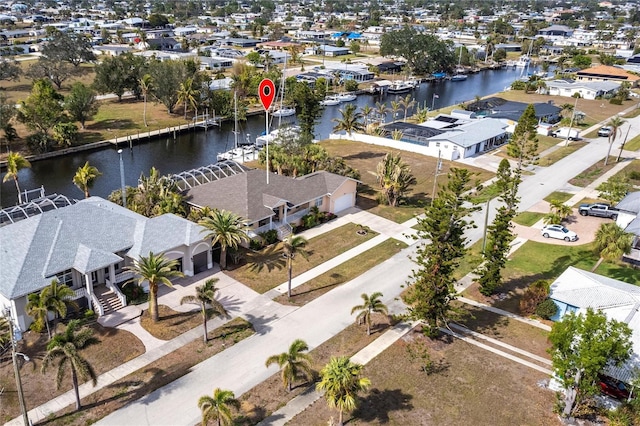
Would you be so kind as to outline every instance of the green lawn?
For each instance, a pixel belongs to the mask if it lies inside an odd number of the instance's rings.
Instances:
[[[567,146],[563,146],[544,157],[539,160],[539,164],[542,166],[549,166],[562,159],[585,146],[588,143],[584,142],[572,142]]]
[[[605,167],[604,162],[604,158],[596,163],[584,170],[569,181],[570,184],[584,188],[615,166],[615,161],[609,161]]]
[[[546,201],[551,202],[555,200],[559,201],[564,203],[565,202],[569,200],[574,195],[572,194],[560,191],[554,191],[546,197],[543,199]]]
[[[531,226],[538,222],[538,221],[544,217],[544,213],[524,211],[518,214],[513,220],[517,224],[525,226]]]
[[[380,244],[343,263],[308,282],[292,290],[292,296],[290,300],[286,294],[280,296],[275,299],[276,302],[301,306],[313,300],[338,286],[355,278],[388,259],[408,246],[404,243],[390,238]]]
[[[248,253],[246,264],[226,272],[231,276],[259,293],[263,293],[287,281],[287,270],[286,263],[282,257],[281,243],[277,243],[262,250]],[[360,235],[355,232],[360,228],[354,224],[350,223],[320,235],[309,240],[305,249],[309,254],[307,259],[300,255],[296,255],[293,266],[293,276],[296,276],[324,262],[349,250],[378,235],[375,231],[370,231],[365,235]]]
[[[482,263],[482,240],[479,240],[470,247],[466,254],[461,260],[459,265],[454,274],[454,277],[458,280],[474,270]]]
[[[572,266],[589,271],[594,266],[598,259],[598,255],[593,251],[593,243],[573,246],[547,244],[538,242],[528,241],[512,255],[504,271],[504,275],[508,280],[522,278],[530,283],[539,279],[556,279],[567,267]],[[640,269],[635,269],[623,263],[611,263],[603,262],[596,271],[596,273],[620,280],[632,284],[640,283]]]
[[[632,151],[636,151],[640,149],[640,136],[637,136],[632,139],[627,141],[625,145],[625,150]]]

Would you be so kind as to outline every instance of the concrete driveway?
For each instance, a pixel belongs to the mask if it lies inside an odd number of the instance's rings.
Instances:
[[[563,225],[578,235],[578,240],[574,242],[568,242],[561,240],[550,238],[544,238],[541,234],[541,230],[543,226],[542,220],[530,227],[514,224],[514,233],[519,237],[534,241],[557,245],[577,245],[586,244],[594,241],[596,233],[601,224],[612,222],[611,219],[600,218],[587,216],[580,216],[575,208],[573,214]]]

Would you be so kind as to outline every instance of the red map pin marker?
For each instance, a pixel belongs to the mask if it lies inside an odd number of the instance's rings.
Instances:
[[[272,80],[268,79],[263,79],[259,85],[259,96],[262,104],[265,110],[269,110],[273,102],[275,95],[275,86]]]

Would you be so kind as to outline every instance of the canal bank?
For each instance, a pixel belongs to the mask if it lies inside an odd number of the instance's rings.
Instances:
[[[19,174],[20,186],[24,191],[45,186],[46,194],[56,193],[78,198],[82,196],[82,192],[73,185],[72,180],[75,171],[87,161],[103,174],[96,180],[91,193],[105,198],[115,189],[120,187],[119,160],[117,149],[122,147],[125,179],[127,185],[136,185],[141,174],[148,175],[150,168],[155,167],[163,174],[172,174],[217,162],[217,154],[234,148],[233,119],[205,131],[194,130],[192,125],[174,133],[172,127],[160,133],[151,133],[153,137],[149,139],[149,132],[140,133],[140,138],[135,138],[140,144],[121,137],[117,139],[117,143],[106,141],[88,144],[61,155],[57,152],[51,157],[33,161],[31,168],[21,170]],[[477,96],[482,97],[501,92],[520,76],[520,71],[502,69],[485,71],[470,75],[466,81],[460,82],[444,81],[424,83],[410,93],[417,105],[408,110],[408,116],[412,114],[417,106],[439,109],[471,101]],[[400,101],[407,95],[379,95],[363,94],[351,103],[360,109],[366,107],[377,108],[376,104],[385,104],[388,110],[386,121],[392,121],[391,103]],[[326,107],[315,128],[315,137],[320,140],[326,139],[341,116],[340,110],[345,108],[341,105]],[[240,123],[239,138],[253,140],[265,131],[264,112],[257,110],[244,121]],[[17,198],[15,186],[11,180],[0,185],[0,204],[5,207],[15,204]],[[281,119],[283,123],[296,123],[295,116]],[[403,109],[395,118],[400,119],[405,115]]]

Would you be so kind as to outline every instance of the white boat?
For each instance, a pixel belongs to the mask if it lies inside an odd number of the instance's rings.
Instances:
[[[275,117],[286,117],[295,115],[296,111],[295,108],[294,108],[282,107],[284,108],[280,108],[271,114]]]
[[[467,79],[468,77],[467,75],[463,74],[456,74],[451,77],[451,81],[463,81]]]
[[[270,132],[267,134],[261,135],[256,138],[255,145],[258,149],[268,144],[272,144],[281,140],[285,139],[289,140],[298,138],[301,129],[297,126],[284,126]]]
[[[387,88],[387,93],[392,94],[399,94],[406,93],[414,89],[414,87],[410,82],[404,81],[393,81],[391,85]]]
[[[249,161],[257,159],[255,147],[253,145],[247,146],[241,146],[238,140],[239,131],[238,130],[237,107],[237,94],[234,92],[234,147],[233,149],[223,152],[217,154],[217,161],[232,160],[243,163]]]
[[[530,61],[530,59],[528,55],[523,55],[519,57],[519,58],[515,63],[515,65],[517,68],[522,67],[526,67],[529,65]]]
[[[326,96],[324,100],[319,103],[324,106],[334,106],[340,104],[340,100],[336,97],[338,96]]]
[[[337,99],[341,102],[348,102],[353,101],[357,99],[357,95],[356,95],[353,93],[344,93],[336,96]]]

